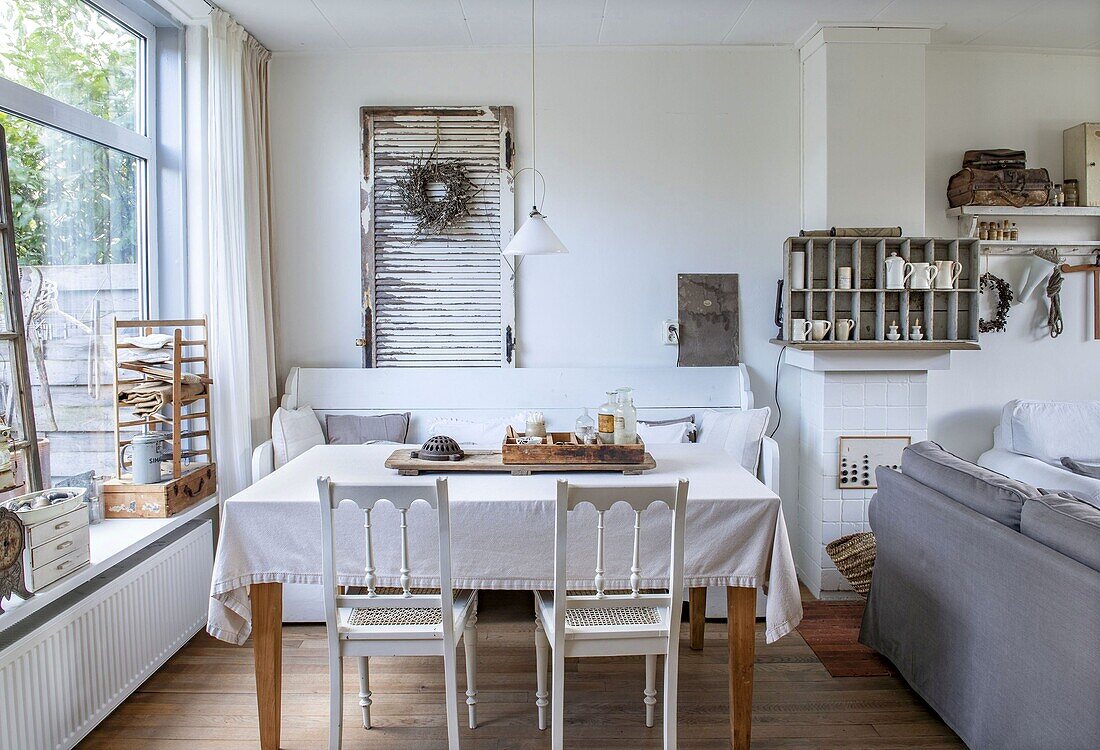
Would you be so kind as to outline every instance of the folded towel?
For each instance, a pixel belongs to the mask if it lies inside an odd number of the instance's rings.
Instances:
[[[150,349],[139,348],[137,349],[124,349],[119,352],[119,362],[150,364],[156,364],[169,362],[172,358],[172,349],[170,348]]]
[[[171,345],[173,341],[173,337],[166,334],[154,333],[143,336],[123,338],[122,343],[145,349],[159,349]]]
[[[172,383],[161,379],[150,379],[128,385],[119,392],[118,399],[120,405],[133,407],[135,416],[145,417],[155,413],[165,406],[173,402]],[[181,377],[181,406],[189,403],[206,392],[206,387],[195,374],[186,373]]]

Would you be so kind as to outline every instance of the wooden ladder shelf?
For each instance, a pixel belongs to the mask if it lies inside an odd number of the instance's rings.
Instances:
[[[1100,340],[1100,252],[1096,260],[1093,264],[1070,265],[1065,263],[1060,267],[1063,274],[1074,273],[1091,273],[1093,285],[1093,314],[1094,340]]]

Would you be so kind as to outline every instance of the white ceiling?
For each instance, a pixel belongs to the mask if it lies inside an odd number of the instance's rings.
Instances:
[[[815,23],[943,24],[933,32],[933,43],[1072,49],[1100,49],[1100,0],[537,0],[539,45],[792,45]],[[530,4],[525,0],[214,0],[274,51],[360,49],[388,47],[516,46],[530,43]]]

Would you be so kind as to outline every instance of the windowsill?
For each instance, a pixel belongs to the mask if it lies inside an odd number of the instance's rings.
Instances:
[[[0,614],[0,633],[70,592],[189,521],[204,515],[219,504],[217,496],[207,499],[179,514],[165,519],[108,519],[90,527],[90,563],[71,575],[35,593],[30,599],[22,600],[16,597],[3,601],[4,614]]]

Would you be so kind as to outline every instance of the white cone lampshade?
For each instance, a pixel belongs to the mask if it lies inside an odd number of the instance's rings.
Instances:
[[[545,218],[538,210],[533,210],[528,219],[521,227],[503,251],[504,255],[515,256],[567,254],[568,250],[546,222]]]

